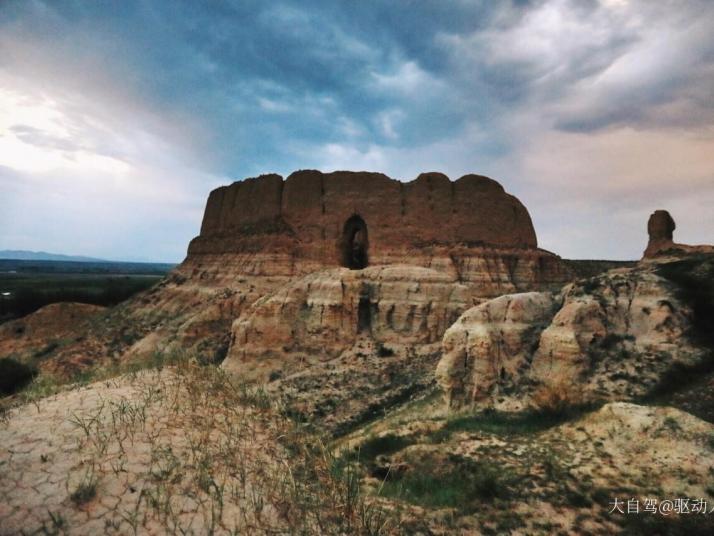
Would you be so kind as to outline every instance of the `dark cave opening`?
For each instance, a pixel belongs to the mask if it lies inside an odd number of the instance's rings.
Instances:
[[[344,225],[340,246],[341,262],[342,266],[356,270],[362,269],[368,267],[368,236],[366,223],[360,216],[355,214],[348,219]]]
[[[368,296],[361,296],[359,301],[358,308],[358,333],[371,331],[371,304]]]

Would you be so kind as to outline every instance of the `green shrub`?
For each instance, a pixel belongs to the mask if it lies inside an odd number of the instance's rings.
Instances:
[[[90,501],[96,496],[97,490],[97,480],[93,472],[94,471],[87,471],[82,480],[70,495],[70,499],[77,505],[85,504]]]
[[[10,395],[20,390],[30,383],[37,374],[37,370],[12,358],[0,358],[0,392],[4,395]]]

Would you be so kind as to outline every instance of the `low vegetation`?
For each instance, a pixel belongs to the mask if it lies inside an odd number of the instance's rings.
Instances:
[[[86,518],[80,511],[89,508],[101,514],[109,533],[125,530],[139,534],[158,523],[167,533],[332,534],[381,534],[398,529],[383,510],[360,490],[358,475],[348,466],[337,469],[336,460],[324,439],[299,422],[286,418],[287,410],[262,390],[211,366],[203,366],[189,355],[157,357],[134,366],[144,368],[92,385],[100,392],[97,404],[70,409],[68,421],[76,432],[76,447],[62,446],[62,460],[77,452],[79,463],[66,474],[66,489],[70,510],[53,511],[45,526],[56,526],[58,519],[66,530],[82,532]],[[45,470],[52,471],[51,461],[59,458],[45,446],[40,457]],[[130,487],[118,498],[114,490],[129,478]],[[110,390],[127,382],[135,394],[122,387],[119,399]],[[103,504],[113,504],[120,501],[113,511],[104,512]],[[41,415],[46,402],[37,400],[37,415]],[[186,503],[191,505],[191,516],[185,514]]]
[[[511,487],[516,483],[512,473],[489,461],[477,460],[456,456],[452,456],[448,462],[440,466],[425,464],[411,469],[401,476],[385,480],[379,492],[383,496],[405,500],[417,505],[435,508],[455,508],[463,513],[469,513],[477,510],[482,503],[492,502],[496,499],[506,499],[512,495]]]
[[[94,499],[97,493],[97,480],[92,470],[88,470],[85,474],[83,478],[78,484],[76,488],[70,493],[70,498],[73,503],[77,505],[82,505]]]

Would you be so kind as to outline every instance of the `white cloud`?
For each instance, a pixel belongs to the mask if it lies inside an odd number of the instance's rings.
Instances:
[[[386,73],[374,72],[371,73],[377,89],[379,90],[398,93],[404,96],[417,96],[425,94],[431,94],[435,91],[443,90],[445,86],[441,81],[435,78],[425,71],[414,61],[404,61],[391,71]]]
[[[398,123],[405,118],[405,113],[399,109],[390,109],[379,112],[376,116],[375,121],[382,134],[389,140],[399,140]]]
[[[161,112],[155,104],[144,100],[106,70],[96,65],[89,71],[86,64],[73,65],[64,58],[62,71],[55,69],[53,52],[38,45],[5,39],[2,44],[9,53],[0,64],[0,177],[3,193],[3,209],[0,213],[0,248],[21,249],[39,249],[112,258],[130,256],[161,260],[180,260],[191,237],[197,234],[207,191],[227,180],[206,171],[208,164],[200,155],[202,132],[200,125]],[[32,57],[30,64],[16,61]]]

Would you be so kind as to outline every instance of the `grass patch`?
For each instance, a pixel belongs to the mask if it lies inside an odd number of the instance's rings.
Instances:
[[[494,463],[480,460],[476,461],[456,456],[451,456],[445,470],[439,473],[434,465],[415,467],[398,479],[385,481],[381,489],[380,495],[402,500],[425,507],[438,508],[456,508],[460,511],[466,513],[475,511],[480,503],[492,502],[496,499],[507,499],[512,496],[512,486],[515,480],[512,472]]]
[[[97,495],[97,480],[93,471],[87,471],[82,480],[77,486],[74,491],[70,494],[70,498],[75,505],[82,505],[91,501]]]

